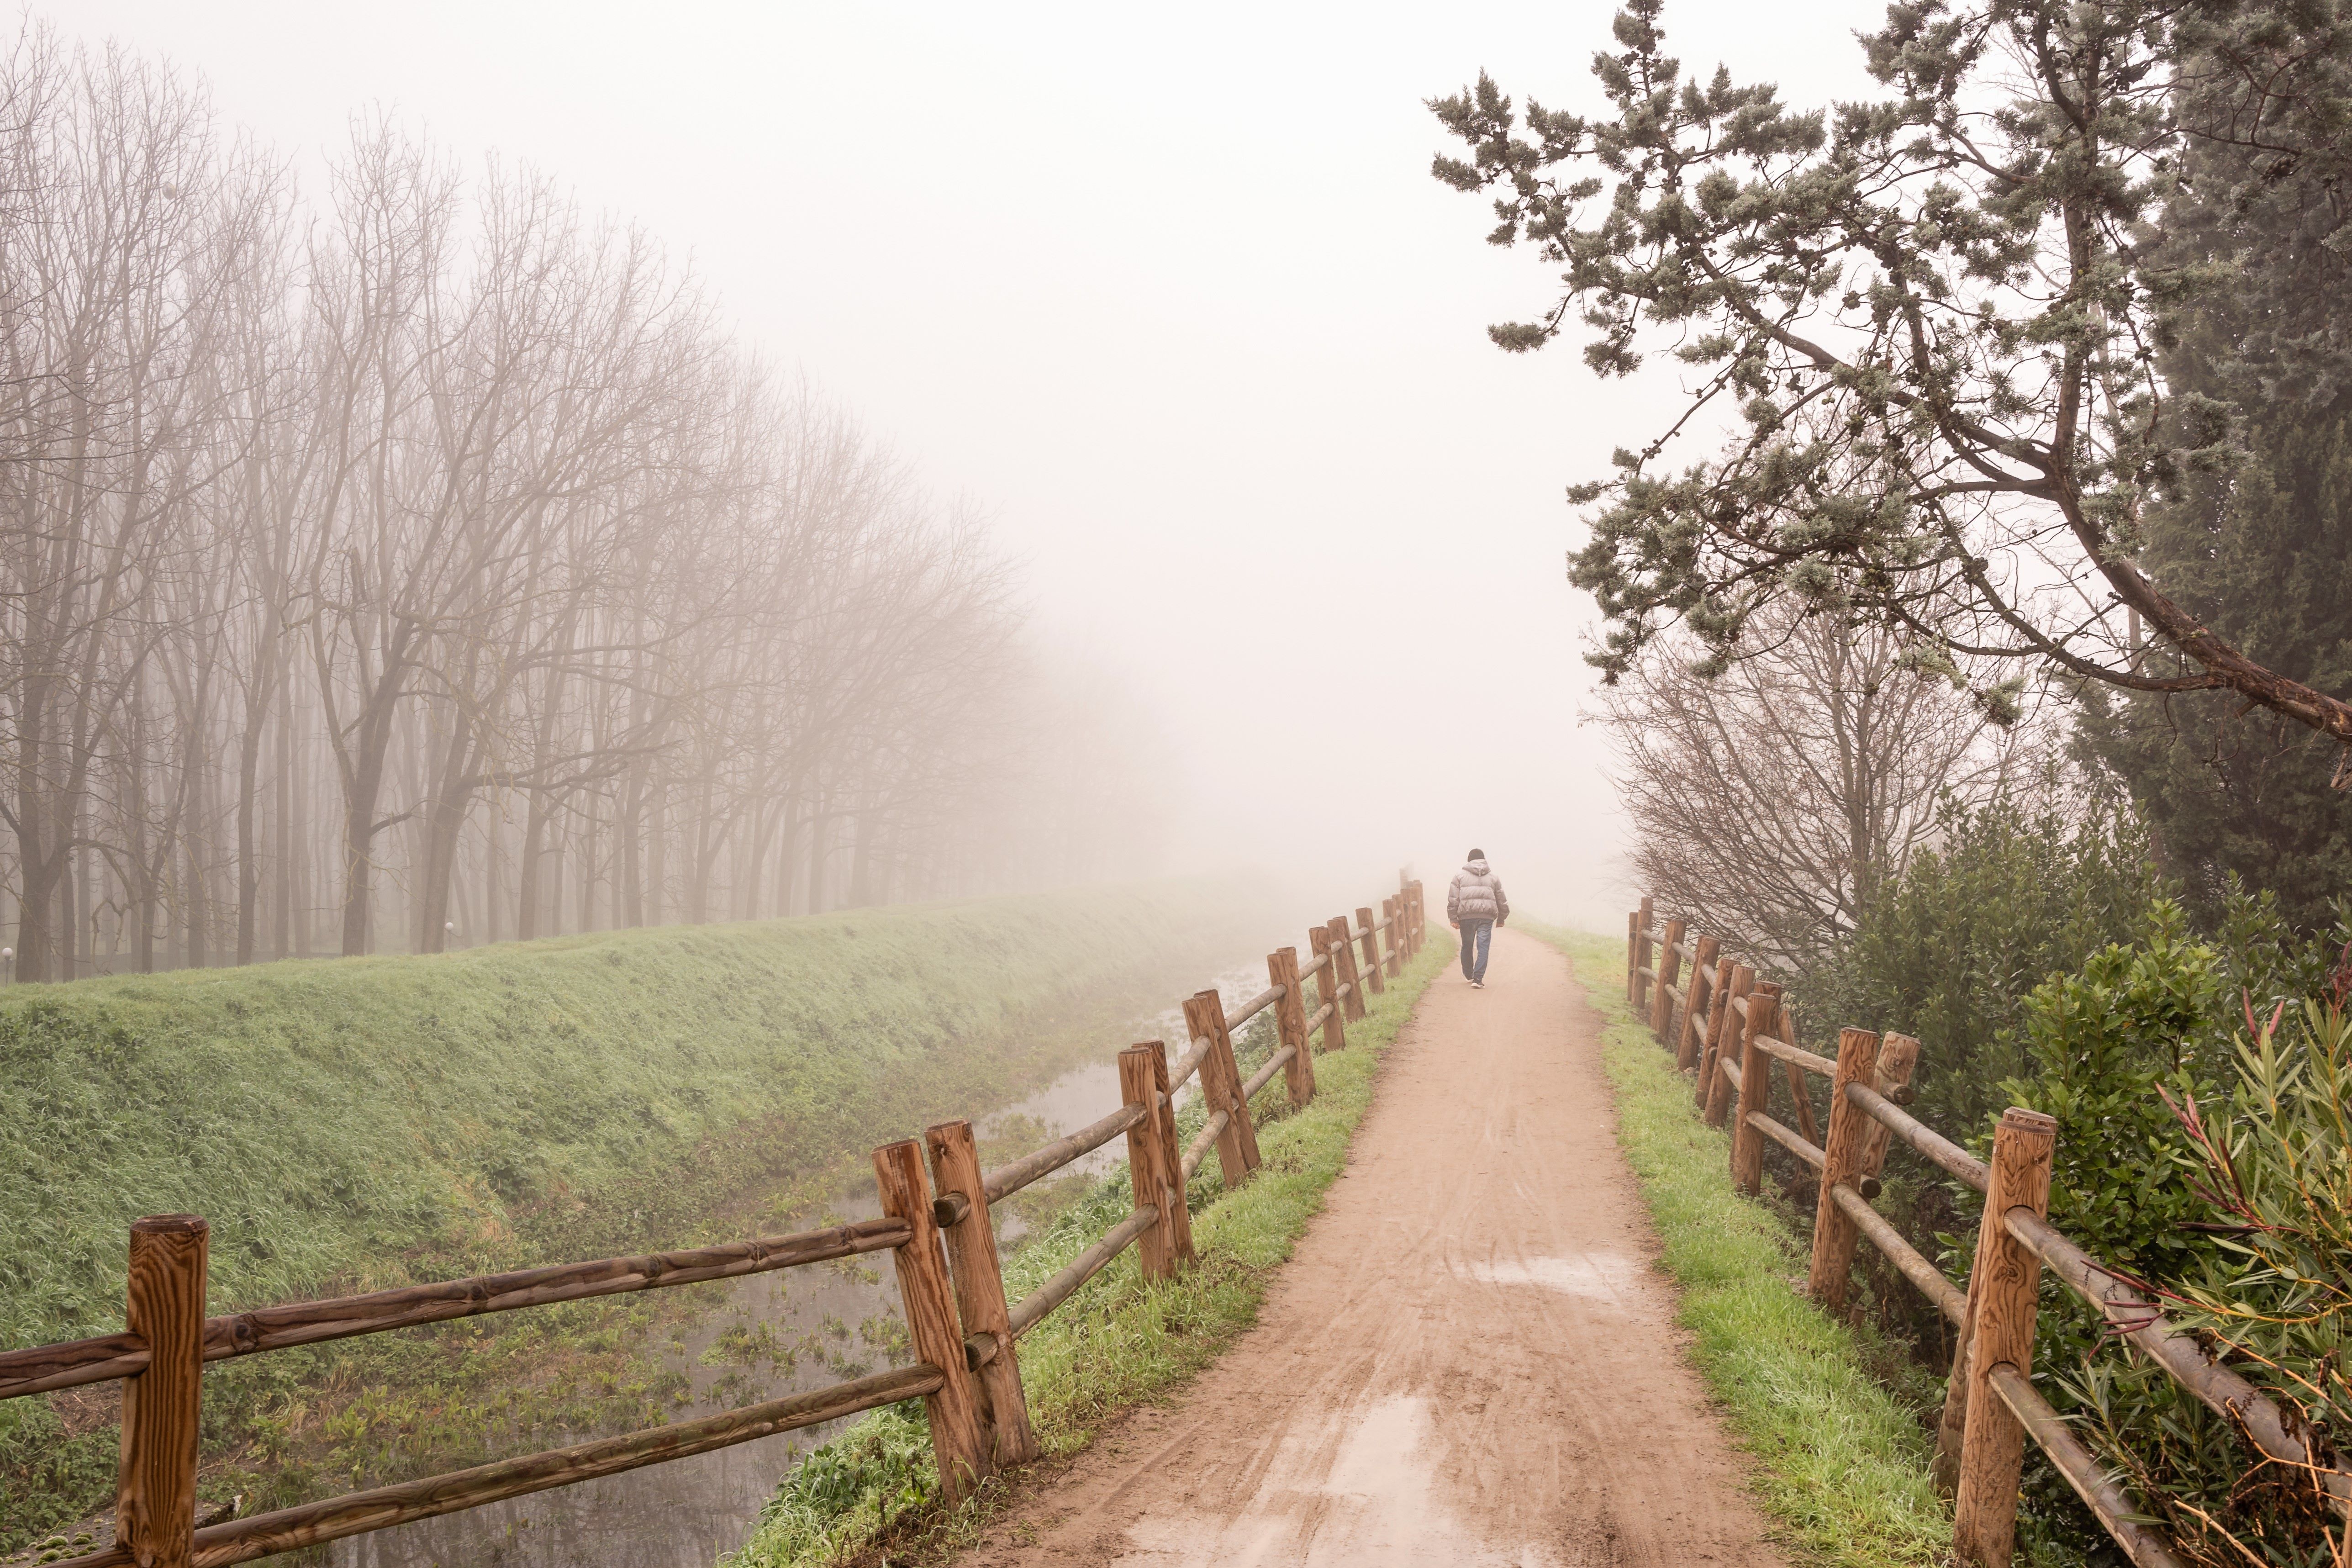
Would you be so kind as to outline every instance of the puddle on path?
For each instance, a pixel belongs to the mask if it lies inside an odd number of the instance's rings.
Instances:
[[[326,1549],[331,1568],[707,1568],[740,1546],[780,1479],[798,1458],[839,1433],[854,1418],[332,1543]],[[896,1284],[886,1255],[866,1256],[731,1281],[728,1300],[682,1334],[662,1362],[690,1378],[696,1404],[680,1413],[690,1417],[827,1384],[906,1361]],[[975,1131],[983,1140],[1027,1117],[1046,1138],[1076,1131],[1118,1106],[1116,1058],[1124,1037],[1027,1097],[976,1118]],[[1230,1011],[1266,984],[1262,961],[1235,966],[1215,979]],[[1160,1037],[1179,1055],[1186,1038],[1180,1007],[1136,1020],[1132,1039]],[[853,1221],[878,1212],[869,1185],[830,1205],[831,1220]],[[1117,1139],[1070,1169],[1098,1173],[1124,1158],[1124,1140]],[[549,1448],[588,1440],[603,1432],[547,1433]],[[1000,1241],[1018,1241],[1018,1221],[1000,1223]]]
[[[1624,1291],[1643,1272],[1634,1261],[1612,1253],[1580,1253],[1574,1256],[1502,1259],[1469,1263],[1464,1271],[1481,1282],[1501,1285],[1526,1285],[1622,1307],[1630,1306]]]
[[[1538,1545],[1502,1550],[1490,1545],[1438,1495],[1430,1400],[1401,1394],[1326,1418],[1317,1426],[1286,1433],[1260,1484],[1234,1518],[1149,1517],[1129,1528],[1134,1550],[1108,1560],[1121,1568],[1223,1568],[1276,1564],[1332,1568],[1555,1568],[1556,1558]]]

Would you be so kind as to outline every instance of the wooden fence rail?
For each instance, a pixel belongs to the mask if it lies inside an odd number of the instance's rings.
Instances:
[[[2179,1568],[2179,1561],[2140,1508],[2032,1386],[2038,1275],[2045,1267],[2180,1384],[2243,1433],[2270,1460],[2310,1473],[2347,1520],[2352,1521],[2352,1474],[2303,1435],[2274,1404],[2165,1318],[2157,1306],[2048,1225],[2047,1200],[2056,1123],[2037,1112],[2011,1107],[1996,1128],[1991,1162],[1981,1161],[1902,1110],[1919,1046],[1911,1037],[1844,1027],[1834,1059],[1802,1048],[1780,988],[1679,920],[1654,937],[1652,902],[1629,914],[1627,1000],[1682,1068],[1695,1074],[1694,1099],[1712,1126],[1732,1119],[1731,1172],[1745,1193],[1759,1190],[1763,1144],[1776,1143],[1819,1174],[1819,1193],[1806,1289],[1829,1311],[1843,1310],[1856,1245],[1867,1239],[1958,1331],[1934,1465],[1938,1484],[1954,1503],[1954,1554],[1970,1568],[2004,1568],[2011,1562],[2024,1442],[2038,1446],[2138,1568]],[[1892,1139],[1985,1197],[1968,1289],[1956,1285],[1871,1206]],[[1785,1067],[1797,1127],[1772,1112],[1773,1062]],[[1816,1128],[1807,1075],[1830,1079],[1827,1132]]]
[[[970,1121],[951,1121],[872,1152],[882,1215],[853,1224],[713,1247],[540,1268],[206,1318],[207,1223],[198,1215],[158,1215],[131,1226],[124,1333],[0,1352],[0,1400],[119,1379],[124,1385],[116,1539],[110,1546],[57,1563],[56,1568],[215,1568],[684,1458],[921,1396],[942,1486],[954,1498],[998,1468],[1037,1458],[1018,1365],[1016,1342],[1132,1244],[1147,1277],[1166,1278],[1194,1258],[1184,1188],[1213,1147],[1228,1187],[1240,1185],[1260,1163],[1250,1103],[1281,1070],[1295,1106],[1315,1094],[1310,1030],[1322,1026],[1327,1050],[1344,1047],[1344,1022],[1363,1016],[1362,990],[1380,991],[1427,942],[1423,887],[1408,875],[1374,921],[1369,906],[1308,929],[1316,961],[1302,967],[1295,947],[1268,955],[1270,987],[1227,1016],[1213,989],[1186,999],[1187,1047],[1171,1067],[1164,1042],[1146,1042],[1120,1053],[1121,1106],[1094,1123],[992,1172],[981,1171]],[[469,1316],[738,1277],[883,1250],[891,1253],[916,1363],[718,1415],[198,1527],[195,1489],[203,1369],[205,1363]],[[1007,1303],[990,1208],[1125,1133],[1135,1210],[1018,1304]],[[1231,1032],[1271,1006],[1282,1046],[1246,1084],[1235,1062]],[[1189,1151],[1177,1150],[1173,1100],[1197,1072],[1209,1122]],[[1318,1011],[1305,1011],[1304,981],[1317,980]]]

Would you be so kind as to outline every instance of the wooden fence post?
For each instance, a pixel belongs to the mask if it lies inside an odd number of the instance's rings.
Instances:
[[[138,1219],[130,1228],[125,1328],[147,1341],[149,1366],[123,1384],[116,1542],[142,1568],[190,1568],[193,1559],[208,1243],[208,1222],[195,1215],[170,1215]]]
[[[1691,1071],[1704,1050],[1706,1026],[1713,1010],[1719,1005],[1719,991],[1728,976],[1729,963],[1718,962],[1719,940],[1708,934],[1698,939],[1676,1049],[1677,1070]]]
[[[1387,933],[1385,943],[1385,971],[1388,978],[1393,979],[1401,975],[1403,960],[1403,943],[1401,930],[1402,919],[1401,899],[1390,898],[1382,900],[1381,912]]]
[[[1294,1109],[1305,1106],[1313,1099],[1315,1079],[1296,948],[1283,948],[1267,956],[1270,981],[1283,992],[1276,1005],[1279,1044],[1293,1048],[1293,1054],[1285,1069],[1288,1091]]]
[[[1360,958],[1362,979],[1374,994],[1383,994],[1385,987],[1373,911],[1368,907],[1360,907],[1355,912],[1356,924],[1360,930]]]
[[[1969,1352],[1975,1326],[1977,1294],[1972,1279],[1956,1338],[1945,1399],[1939,1416],[1937,1436],[1930,1465],[1931,1479],[1939,1494],[1948,1500],[1957,1495],[1969,1394]]]
[[[910,1139],[876,1148],[873,1158],[883,1214],[907,1221],[913,1234],[892,1256],[914,1352],[919,1360],[940,1369],[941,1388],[924,1397],[936,1462],[945,1495],[957,1500],[992,1472],[989,1437],[968,1362],[925,1173],[921,1145]]]
[[[1139,1263],[1145,1279],[1171,1279],[1192,1255],[1179,1152],[1174,1147],[1172,1122],[1164,1101],[1167,1079],[1164,1046],[1156,1041],[1133,1045],[1121,1052],[1118,1063],[1122,1100],[1128,1105],[1144,1105],[1148,1111],[1127,1133],[1134,1208],[1158,1207],[1160,1220],[1138,1237]]]
[[[1638,911],[1628,911],[1628,939],[1626,953],[1626,999],[1629,1006],[1634,1005],[1638,993],[1637,972],[1639,963],[1640,918]]]
[[[1653,1006],[1652,1024],[1654,1036],[1661,1046],[1670,1046],[1672,1041],[1670,1031],[1675,1016],[1671,990],[1680,978],[1681,947],[1686,923],[1676,919],[1667,923],[1659,960],[1656,992]]]
[[[1845,1090],[1850,1083],[1874,1084],[1880,1040],[1874,1032],[1851,1027],[1842,1030],[1831,1094],[1828,1126],[1809,1271],[1809,1291],[1824,1309],[1832,1313],[1843,1311],[1858,1235],[1853,1222],[1832,1199],[1832,1188],[1841,1183],[1859,1188],[1869,1126],[1875,1121],[1849,1101]]]
[[[1213,1042],[1200,1069],[1204,1107],[1211,1117],[1223,1110],[1230,1122],[1216,1142],[1223,1182],[1228,1190],[1239,1187],[1261,1163],[1254,1127],[1218,991],[1206,988],[1182,1005],[1189,1034]]]
[[[1362,978],[1358,970],[1355,946],[1348,916],[1334,916],[1328,923],[1331,952],[1336,965],[1339,983],[1346,988],[1345,1009],[1348,1022],[1360,1021],[1367,1014]]]
[[[1650,897],[1643,897],[1640,906],[1634,941],[1635,952],[1633,1005],[1638,1014],[1649,1005],[1649,979],[1641,972],[1654,969],[1652,934],[1653,901]]]
[[[1407,958],[1417,956],[1426,943],[1426,909],[1423,885],[1416,880],[1408,888],[1408,930],[1411,936]]]
[[[1970,1292],[1974,1321],[1965,1426],[1955,1503],[1954,1549],[1960,1562],[1977,1568],[2007,1568],[2011,1562],[2025,1433],[2021,1423],[1990,1384],[1990,1373],[2003,1364],[2031,1375],[2041,1260],[2007,1231],[2005,1214],[2020,1205],[2046,1217],[2056,1123],[2050,1116],[2014,1107],[2005,1110],[1997,1128]]]
[[[1178,1136],[1173,1093],[1165,1043],[1158,1040],[1145,1043],[1150,1054],[1157,1093],[1155,1103],[1159,1143],[1164,1163],[1163,1173],[1171,1202],[1162,1216],[1179,1265],[1195,1262],[1197,1256],[1191,1228],[1186,1179],[1182,1168],[1183,1146]]]
[[[1326,960],[1317,975],[1319,1011],[1326,1007],[1322,1027],[1323,1048],[1328,1051],[1344,1049],[1346,1046],[1345,1029],[1346,1016],[1344,1004],[1339,994],[1338,961],[1333,950],[1332,933],[1327,925],[1309,929],[1310,945],[1318,957]]]
[[[1753,991],[1756,973],[1747,964],[1735,964],[1725,1001],[1712,1019],[1706,1058],[1702,1068],[1695,1097],[1709,1127],[1722,1127],[1729,1101],[1728,1078],[1720,1070],[1727,1054],[1737,1052],[1741,1037],[1741,1015],[1735,1004]]]
[[[1906,1098],[1902,1092],[1909,1084],[1920,1045],[1915,1037],[1891,1033],[1885,1037],[1877,1057],[1874,1086],[1879,1093],[1900,1104]],[[1878,1181],[1892,1136],[1891,1130],[1873,1117],[1865,1119],[1865,1136],[1856,1183],[1857,1189],[1866,1198],[1874,1198],[1879,1192]]]
[[[1940,1413],[1937,1443],[1931,1458],[1931,1478],[1938,1492],[1948,1501],[1957,1491],[1969,1397],[1969,1372],[1970,1346],[1975,1328],[1977,1294],[1972,1274],[1961,1320],[1956,1332],[1947,1384],[1947,1394]],[[1899,1037],[1890,1037],[1889,1049],[1882,1055],[1894,1055]],[[1886,1140],[1881,1140],[1881,1162]]]
[[[1732,1149],[1732,1171],[1742,1192],[1753,1197],[1760,1192],[1764,1135],[1747,1120],[1750,1113],[1769,1114],[1773,1058],[1765,1054],[1760,1044],[1773,1022],[1779,1005],[1779,984],[1759,981],[1748,999],[1748,1015],[1742,1042],[1741,1078]]]
[[[999,1465],[1028,1464],[1039,1456],[1038,1446],[1028,1416],[982,1173],[970,1121],[957,1121],[929,1126],[925,1140],[930,1152],[935,1190],[941,1194],[958,1194],[966,1201],[962,1217],[944,1229],[961,1321],[966,1335],[984,1331],[995,1339],[995,1353],[978,1369],[978,1388],[993,1436],[993,1461]]]

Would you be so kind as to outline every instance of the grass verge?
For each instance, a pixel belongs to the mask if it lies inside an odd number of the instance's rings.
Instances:
[[[803,1186],[872,1144],[943,1115],[995,1103],[1094,1053],[1141,995],[1176,994],[1258,926],[1242,889],[1172,882],[741,924],[596,934],[423,956],[294,963],[10,988],[0,998],[0,1347],[120,1329],[126,1226],[140,1214],[193,1211],[211,1219],[211,1310],[782,1229]],[[201,1493],[208,1504],[240,1491],[257,1508],[534,1449],[548,1428],[608,1432],[672,1418],[695,1401],[686,1377],[660,1363],[670,1331],[724,1290],[701,1287],[463,1321],[220,1364],[207,1373]],[[113,1495],[120,1389],[102,1384],[0,1405],[0,1554],[86,1518]]]
[[[1932,1488],[1920,1404],[1874,1381],[1869,1368],[1881,1363],[1854,1330],[1829,1320],[1802,1295],[1805,1251],[1778,1215],[1739,1195],[1728,1172],[1728,1139],[1705,1125],[1693,1107],[1689,1084],[1623,1000],[1623,945],[1610,939],[1521,921],[1568,955],[1605,1021],[1602,1057],[1618,1104],[1619,1139],[1662,1239],[1664,1265],[1680,1288],[1680,1321],[1695,1336],[1692,1357],[1756,1464],[1756,1490],[1781,1538],[1808,1562],[1842,1568],[1935,1568],[1948,1557],[1949,1515]]]
[[[1431,943],[1348,1030],[1349,1049],[1317,1058],[1317,1098],[1302,1110],[1290,1107],[1279,1075],[1255,1101],[1263,1165],[1246,1186],[1225,1192],[1213,1155],[1188,1192],[1199,1262],[1173,1281],[1145,1283],[1130,1247],[1021,1342],[1022,1370],[1033,1421],[1048,1458],[1083,1449],[1105,1417],[1168,1391],[1202,1368],[1255,1320],[1271,1269],[1285,1260],[1343,1165],[1352,1134],[1370,1102],[1379,1063],[1423,988],[1454,953],[1451,933],[1433,930]],[[919,1401],[875,1413],[807,1458],[786,1479],[743,1550],[726,1560],[729,1568],[798,1568],[819,1563],[907,1563],[929,1560],[971,1539],[1009,1495],[1000,1481],[953,1511],[940,1505]],[[1007,1295],[1015,1301],[1066,1264],[1132,1206],[1124,1171],[1098,1182],[1006,1263]],[[1262,1015],[1236,1043],[1245,1074],[1273,1050],[1271,1016]],[[1186,1142],[1198,1131],[1202,1112],[1194,1102],[1179,1120]]]

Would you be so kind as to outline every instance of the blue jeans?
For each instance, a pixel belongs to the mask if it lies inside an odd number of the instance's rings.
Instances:
[[[1460,923],[1460,961],[1465,978],[1481,983],[1486,969],[1493,921],[1467,920]]]

